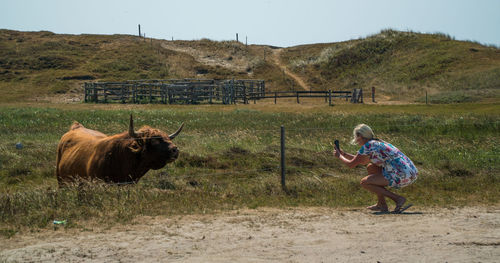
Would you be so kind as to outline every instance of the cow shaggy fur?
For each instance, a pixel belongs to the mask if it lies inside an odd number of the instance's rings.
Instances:
[[[56,165],[56,174],[59,186],[64,186],[70,183],[85,181],[93,181],[97,180],[109,183],[135,183],[151,169],[155,170],[163,168],[166,164],[176,160],[179,154],[178,148],[172,141],[182,130],[183,124],[173,135],[168,135],[160,130],[145,126],[136,132],[133,129],[133,120],[131,115],[129,131],[114,135],[108,136],[101,132],[85,128],[82,124],[75,122],[67,133],[63,135],[58,145]]]

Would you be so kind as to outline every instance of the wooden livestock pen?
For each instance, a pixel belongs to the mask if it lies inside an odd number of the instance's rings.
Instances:
[[[84,83],[85,97],[85,102],[106,103],[112,102],[131,103],[193,104],[197,104],[205,102],[211,103],[218,102],[225,104],[247,103],[250,99],[261,97],[266,94],[264,80],[208,80],[182,79],[184,80],[152,80],[117,82],[104,82]]]

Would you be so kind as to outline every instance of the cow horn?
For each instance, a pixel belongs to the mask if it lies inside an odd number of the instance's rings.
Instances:
[[[130,118],[129,131],[129,135],[134,138],[138,137],[137,136],[137,135],[134,130],[133,119],[132,113],[131,115],[130,113]]]
[[[173,140],[171,139],[173,139],[180,133],[184,126],[184,123],[182,123],[178,130],[174,133],[170,135],[169,134],[169,139]]]

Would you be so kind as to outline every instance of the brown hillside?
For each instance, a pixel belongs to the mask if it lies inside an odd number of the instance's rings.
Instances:
[[[195,41],[173,41],[145,39],[127,35],[60,35],[49,32],[23,32],[0,29],[0,102],[64,98],[77,102],[82,97],[81,84],[86,81],[120,81],[136,79],[202,78],[227,79],[264,79],[269,90],[320,90],[329,89],[338,90],[351,89],[355,87],[369,89],[376,86],[380,96],[395,100],[413,101],[421,99],[427,90],[437,102],[461,102],[497,98],[500,87],[500,49],[471,42],[456,41],[446,35],[431,35],[387,30],[368,38],[336,43],[307,45],[281,49],[269,46],[247,45],[234,41],[213,41],[206,39]]]

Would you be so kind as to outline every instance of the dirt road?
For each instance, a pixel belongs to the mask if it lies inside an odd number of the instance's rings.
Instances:
[[[114,227],[110,229],[73,229],[45,230],[38,233],[26,233],[18,234],[10,239],[0,238],[0,262],[34,261],[39,262],[177,262],[496,262],[500,259],[500,207],[441,209],[430,209],[424,210],[414,207],[405,214],[397,215],[390,214],[378,215],[362,210],[339,210],[324,208],[297,208],[284,210],[272,209],[242,210],[216,214],[149,218],[142,218],[134,224]]]

